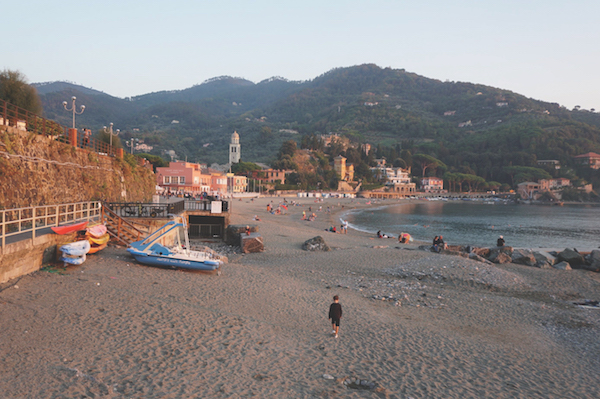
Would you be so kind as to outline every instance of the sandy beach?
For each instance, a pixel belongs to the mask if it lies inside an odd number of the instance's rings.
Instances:
[[[277,204],[282,198],[233,201],[233,224],[256,224],[265,241],[265,253],[231,255],[221,274],[167,270],[140,265],[122,248],[111,247],[92,256],[81,266],[40,271],[0,285],[0,397],[5,398],[539,398],[600,398],[600,310],[576,307],[573,302],[600,299],[600,274],[579,270],[564,271],[515,265],[488,265],[463,258],[419,251],[416,244],[403,245],[392,239],[379,239],[350,229],[347,235],[323,231],[331,225],[339,226],[340,208],[365,207],[365,201],[329,199],[319,204],[305,197],[283,215],[266,214],[267,202]],[[327,313],[334,294],[338,294],[344,311],[338,339],[332,336]],[[301,249],[303,241],[321,235],[332,249],[328,252],[309,252]],[[300,221],[303,210],[332,207],[332,213],[318,212],[316,222]],[[255,214],[261,218],[260,222],[251,221]],[[359,383],[343,384],[357,378]]]

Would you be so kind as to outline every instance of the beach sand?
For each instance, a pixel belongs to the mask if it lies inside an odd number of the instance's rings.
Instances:
[[[266,214],[267,202],[279,203],[280,197],[233,202],[232,224],[257,224],[266,244],[264,253],[230,255],[220,274],[167,270],[140,265],[122,248],[110,247],[91,257],[81,266],[37,272],[0,286],[0,398],[11,398],[416,398],[600,398],[600,310],[579,308],[572,303],[584,299],[600,300],[600,275],[580,270],[564,271],[513,265],[489,265],[462,258],[419,251],[416,244],[404,245],[392,239],[374,239],[371,235],[350,229],[347,235],[324,232],[331,225],[339,226],[340,204],[346,210],[365,205],[365,201],[332,199],[316,204],[310,198],[298,199],[304,206],[291,206],[285,215]],[[338,294],[344,311],[338,339],[332,336],[327,313],[334,294]],[[308,252],[301,249],[303,241],[321,235],[332,249],[328,252]],[[300,221],[303,209],[333,206],[333,213],[319,212],[315,222]],[[372,386],[343,385],[348,377],[370,382]],[[251,221],[256,213],[262,221]]]

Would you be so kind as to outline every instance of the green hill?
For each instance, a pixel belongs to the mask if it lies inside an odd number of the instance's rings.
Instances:
[[[302,135],[334,132],[346,135],[353,141],[386,146],[399,153],[402,148],[436,157],[446,164],[447,170],[480,175],[488,180],[510,183],[512,178],[504,171],[507,166],[537,166],[537,159],[558,159],[565,168],[558,173],[587,174],[574,168],[572,156],[591,151],[600,153],[600,113],[583,110],[568,110],[558,104],[534,100],[507,90],[465,82],[442,82],[399,69],[383,68],[370,64],[334,69],[310,81],[293,82],[280,78],[272,78],[256,84],[241,78],[218,77],[184,90],[152,93],[125,100],[73,85],[55,83],[51,88],[38,86],[46,116],[69,125],[71,114],[62,108],[62,101],[77,95],[77,103],[87,105],[84,114],[77,117],[78,125],[98,129],[111,122],[123,131],[124,139],[133,134],[153,145],[157,154],[164,150],[174,149],[180,158],[204,162],[226,162],[230,135],[236,129],[240,134],[243,161],[268,162],[274,159],[282,142],[292,139],[299,143]]]

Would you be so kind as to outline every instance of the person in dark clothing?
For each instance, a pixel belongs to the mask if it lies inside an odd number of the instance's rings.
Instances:
[[[332,325],[332,333],[336,338],[338,337],[340,322],[342,315],[342,308],[339,302],[339,298],[337,294],[333,298],[334,302],[330,305],[329,314],[329,319],[331,319]]]
[[[500,235],[497,241],[497,246],[499,247],[503,247],[505,244],[505,240],[504,240],[502,235]]]

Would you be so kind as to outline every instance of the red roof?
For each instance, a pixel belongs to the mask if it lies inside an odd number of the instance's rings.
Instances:
[[[596,153],[590,152],[588,153],[576,156],[574,157],[577,158],[600,158],[600,155]]]

